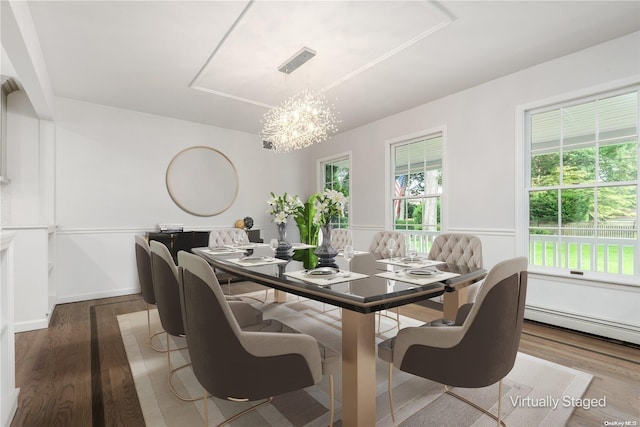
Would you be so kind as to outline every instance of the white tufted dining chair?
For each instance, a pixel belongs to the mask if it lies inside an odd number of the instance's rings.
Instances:
[[[337,250],[342,250],[345,246],[349,245],[353,245],[352,240],[351,229],[336,228],[331,231],[331,245]]]
[[[224,228],[210,231],[208,244],[209,248],[213,248],[221,246],[232,245],[234,244],[234,240],[239,239],[245,242],[248,242],[248,238],[247,234],[244,229],[234,228]]]
[[[434,241],[428,256],[429,259],[446,262],[452,264],[463,265],[474,268],[483,268],[482,245],[481,240],[476,236],[468,234],[454,233],[443,233],[437,237]],[[466,288],[467,296],[467,302],[473,302],[480,286],[481,281]]]
[[[428,258],[433,260],[442,261],[453,264],[482,268],[483,261],[482,256],[482,244],[479,238],[473,235],[467,234],[449,233],[445,233],[436,237],[430,250]]]
[[[397,257],[405,256],[405,235],[399,232],[389,231],[379,231],[373,237],[368,251],[374,254],[375,259],[391,258],[387,245],[388,241],[392,238],[396,240],[396,249],[392,256]]]

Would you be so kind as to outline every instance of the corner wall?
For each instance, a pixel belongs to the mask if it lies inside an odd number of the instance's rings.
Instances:
[[[265,213],[270,192],[306,195],[307,181],[303,163],[299,161],[301,153],[277,154],[263,149],[256,135],[189,122],[67,99],[56,99],[56,158],[57,288],[58,303],[139,292],[136,270],[133,239],[134,234],[157,230],[158,223],[183,223],[186,229],[206,230],[231,227],[237,219],[252,216],[255,221],[254,229],[260,229],[262,236],[266,241],[277,234],[270,217]],[[235,164],[239,177],[239,190],[236,200],[226,212],[212,217],[198,217],[182,211],[170,198],[165,183],[166,169],[174,155],[185,148],[198,145],[208,146],[220,150]],[[293,239],[298,234],[294,223],[288,230]]]

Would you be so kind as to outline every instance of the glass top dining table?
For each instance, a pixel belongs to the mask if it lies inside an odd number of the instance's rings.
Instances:
[[[325,284],[321,279],[305,279],[303,263],[290,259],[285,260],[266,257],[254,264],[236,261],[243,255],[241,251],[234,254],[218,255],[206,248],[193,248],[193,252],[207,260],[213,268],[277,290],[275,302],[286,302],[286,292],[342,308],[342,426],[375,426],[376,398],[375,362],[376,352],[374,312],[401,306],[443,295],[444,307],[444,317],[454,319],[458,307],[464,303],[460,295],[465,287],[486,277],[486,270],[451,264],[439,264],[429,268],[442,273],[454,273],[458,276],[423,285],[415,281],[405,281],[404,275],[392,273],[403,269],[376,262],[375,271],[354,271],[351,276],[334,278]],[[375,275],[385,272],[392,278],[385,278]],[[355,273],[364,273],[368,277],[361,278]]]

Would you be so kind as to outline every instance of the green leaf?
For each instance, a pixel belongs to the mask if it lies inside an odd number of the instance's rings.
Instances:
[[[301,242],[312,245],[318,245],[318,240],[319,226],[313,223],[313,218],[316,211],[314,203],[318,196],[318,194],[313,194],[304,205],[304,207],[294,218],[298,227]],[[317,262],[317,258],[314,253],[314,250],[296,250],[292,259],[303,262],[305,268],[314,268]]]

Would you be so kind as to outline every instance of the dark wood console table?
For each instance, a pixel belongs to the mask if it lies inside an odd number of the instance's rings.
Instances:
[[[204,247],[208,246],[209,238],[209,231],[185,231],[181,232],[149,232],[147,235],[149,241],[154,240],[163,243],[169,250],[175,262],[177,262],[177,253],[182,250],[189,251],[193,248],[198,247]],[[260,236],[260,230],[248,230],[247,234],[250,242],[259,243],[263,243],[263,239]]]

